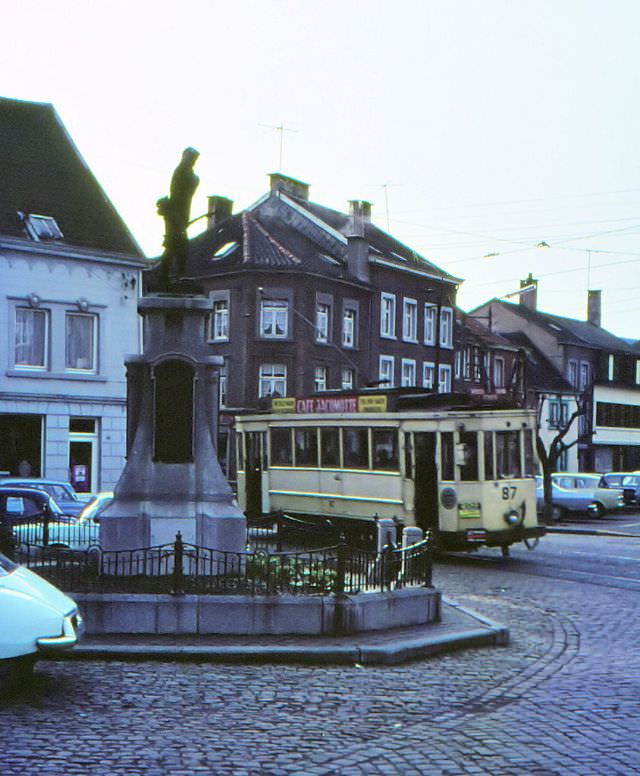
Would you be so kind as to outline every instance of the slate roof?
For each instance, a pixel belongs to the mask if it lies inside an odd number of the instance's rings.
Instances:
[[[373,251],[399,265],[411,263],[443,280],[457,284],[462,280],[448,273],[371,222],[367,222],[365,226],[365,237]],[[346,214],[306,200],[296,199],[297,203],[314,215],[327,223],[338,231],[345,233],[349,225],[350,217]]]
[[[513,345],[525,351],[526,365],[526,374],[527,384],[540,392],[561,393],[576,393],[570,384],[522,331],[503,335]]]
[[[491,330],[484,321],[481,321],[471,315],[465,314],[461,309],[456,309],[456,324],[459,328],[459,332],[458,341],[464,344],[474,343],[497,349],[514,350],[519,349],[511,341],[504,336]]]
[[[16,215],[17,211],[53,217],[63,234],[63,243],[86,248],[123,253],[139,257],[143,255],[136,241],[79,153],[52,105],[5,98],[0,98],[0,235],[25,237],[24,225]]]
[[[551,332],[560,343],[624,353],[632,353],[633,349],[625,340],[600,327],[588,322],[547,313],[531,309],[523,305],[502,300],[492,300],[493,302],[510,308],[527,321],[542,327]]]

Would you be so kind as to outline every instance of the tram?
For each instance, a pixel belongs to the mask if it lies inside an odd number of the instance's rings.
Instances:
[[[476,403],[467,396],[366,393],[358,395],[315,395],[309,398],[273,398],[270,412],[236,417],[238,502],[249,517],[281,512],[307,520],[329,519],[334,523],[392,518],[398,527],[416,526],[429,533],[438,549],[453,551],[475,549],[483,545],[500,547],[506,555],[511,544],[522,541],[530,548],[545,531],[537,520],[535,486],[535,413],[531,410]]]

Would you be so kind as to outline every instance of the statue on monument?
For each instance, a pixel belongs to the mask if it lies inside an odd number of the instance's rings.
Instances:
[[[170,284],[170,276],[173,270],[178,279],[183,275],[186,263],[188,243],[187,228],[189,224],[191,203],[195,191],[199,183],[199,178],[192,169],[199,156],[199,152],[190,147],[184,150],[181,159],[172,176],[170,187],[170,195],[157,200],[157,213],[163,217],[165,224],[164,249],[161,259],[161,282],[164,289],[168,291]]]

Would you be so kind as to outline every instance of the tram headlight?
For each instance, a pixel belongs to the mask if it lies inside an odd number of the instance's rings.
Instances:
[[[519,524],[523,521],[523,517],[518,510],[513,509],[504,514],[504,518],[506,522],[509,526],[514,526]]]

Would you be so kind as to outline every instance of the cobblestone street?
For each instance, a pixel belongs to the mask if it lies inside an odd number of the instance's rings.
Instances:
[[[1,711],[0,764],[4,776],[49,774],[134,775],[197,774],[493,774],[634,774],[640,770],[637,735],[640,730],[640,635],[636,591],[509,571],[509,564],[496,561],[483,564],[449,563],[436,567],[435,580],[447,596],[509,626],[512,638],[509,647],[467,650],[393,668],[213,665],[184,663],[66,662],[39,664],[34,681]]]

